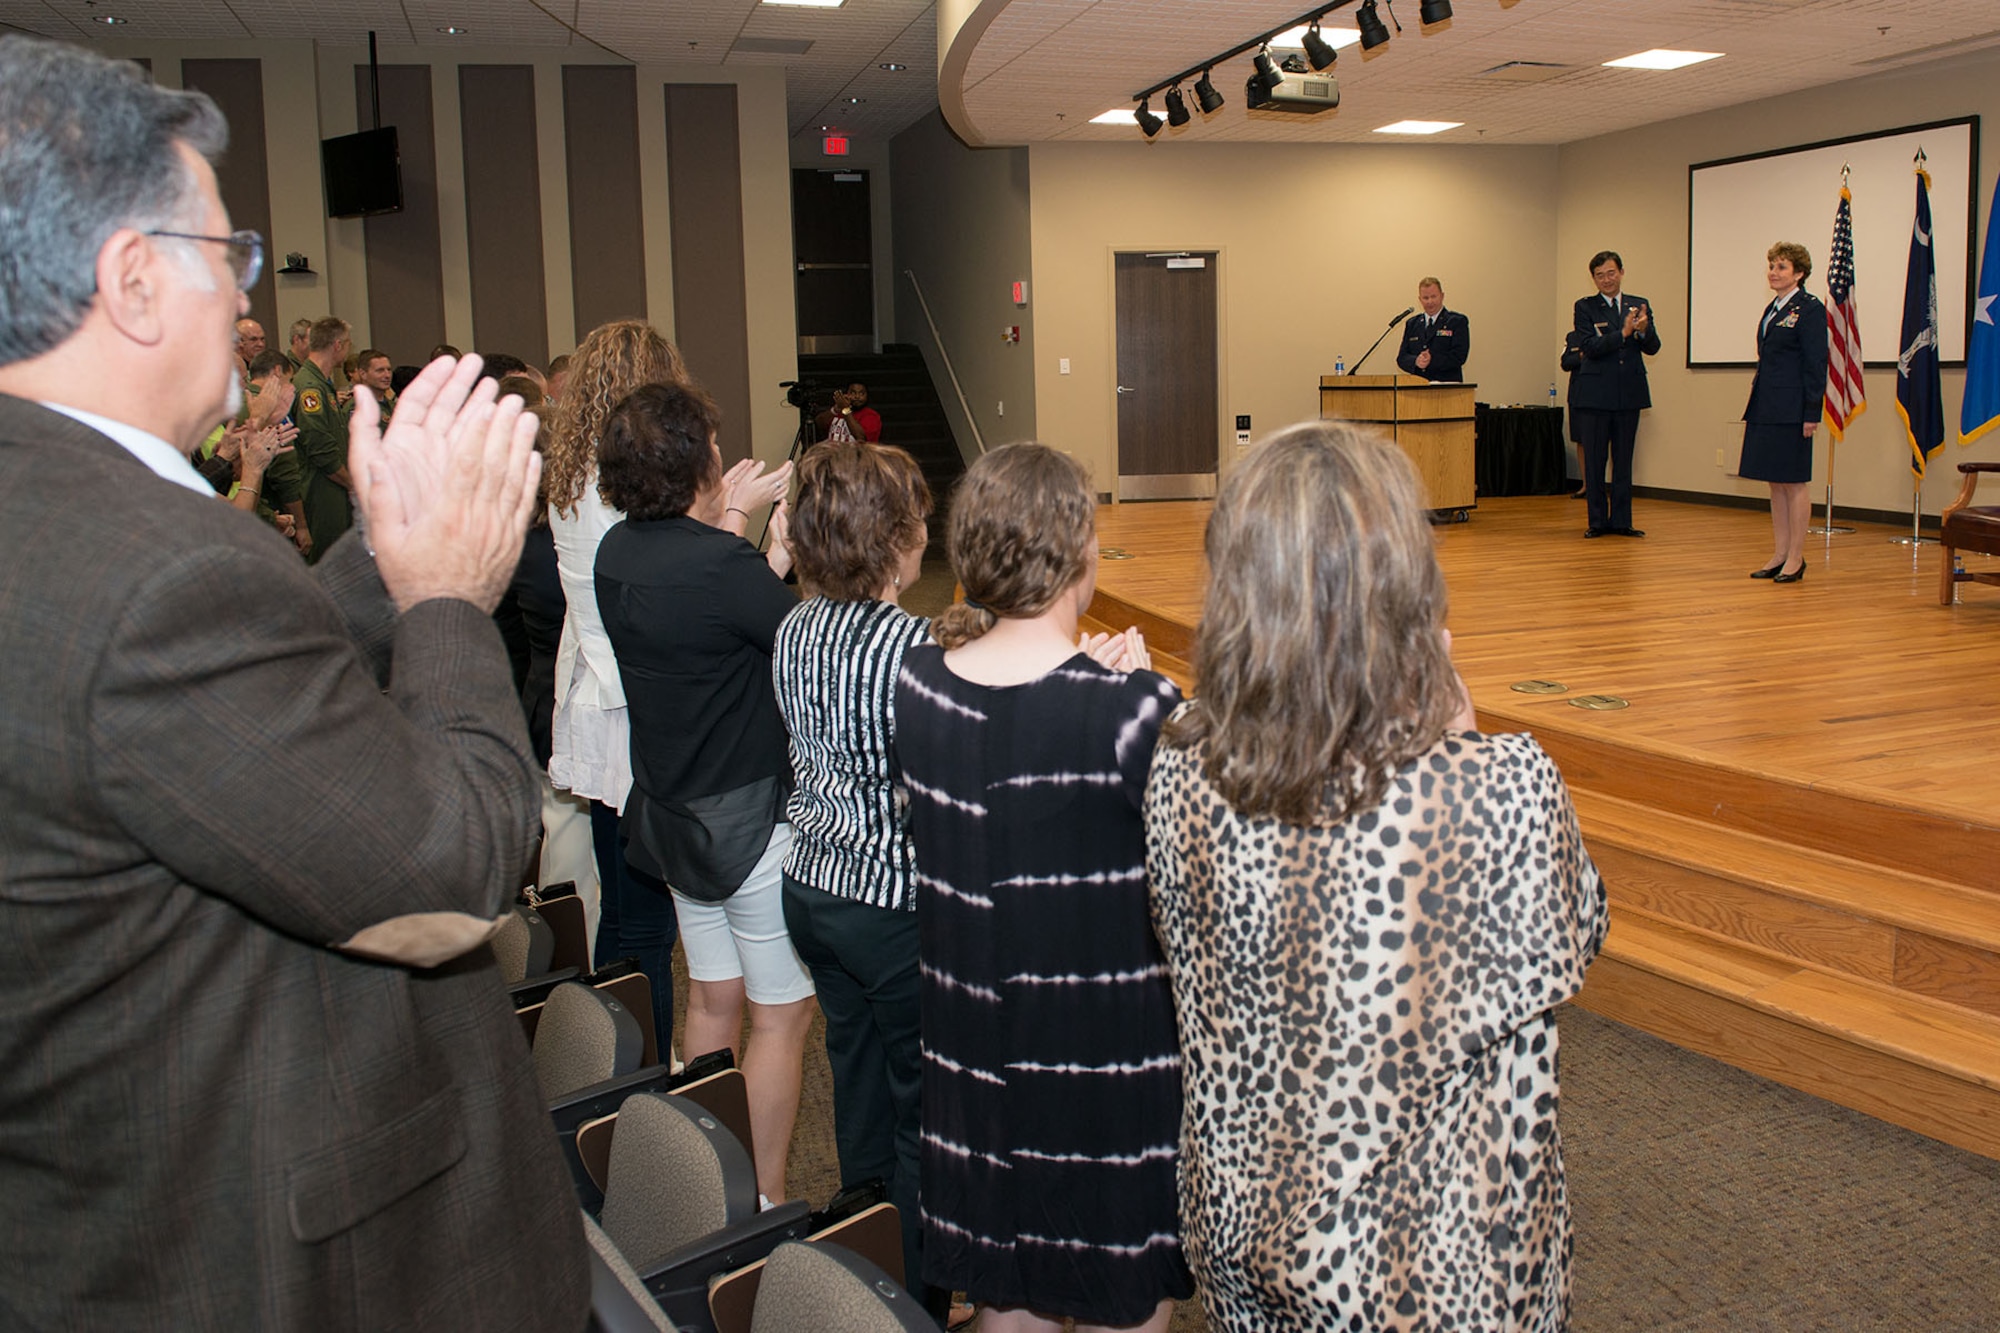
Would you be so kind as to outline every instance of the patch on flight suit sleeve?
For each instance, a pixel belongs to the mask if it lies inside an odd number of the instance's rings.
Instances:
[[[299,401],[301,411],[310,414],[318,414],[322,408],[322,402],[320,394],[313,390],[306,390],[300,394]]]

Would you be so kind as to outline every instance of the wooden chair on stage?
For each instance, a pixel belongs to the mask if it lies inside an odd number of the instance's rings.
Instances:
[[[1966,551],[2000,556],[2000,505],[1973,506],[1971,502],[1981,473],[2000,473],[2000,462],[1969,462],[1958,465],[1964,479],[1959,496],[1942,513],[1940,527],[1942,558],[1940,601],[1946,605],[1952,604],[1955,584],[1961,581],[1971,581],[2000,586],[2000,571],[1964,572],[1955,569],[1957,552]]]

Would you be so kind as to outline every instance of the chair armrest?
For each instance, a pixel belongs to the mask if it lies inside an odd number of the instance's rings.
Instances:
[[[640,1274],[644,1284],[677,1328],[710,1328],[708,1279],[766,1258],[784,1240],[804,1239],[811,1230],[811,1209],[805,1201],[793,1199],[675,1250]]]
[[[1962,473],[1985,473],[1989,472],[2000,473],[2000,461],[1973,461],[1959,464],[1957,469]]]

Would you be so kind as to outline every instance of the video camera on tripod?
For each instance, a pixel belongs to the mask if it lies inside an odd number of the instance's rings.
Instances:
[[[786,389],[786,402],[803,413],[812,414],[834,407],[834,396],[841,386],[825,384],[811,379],[803,379],[792,381],[781,381],[779,387]]]

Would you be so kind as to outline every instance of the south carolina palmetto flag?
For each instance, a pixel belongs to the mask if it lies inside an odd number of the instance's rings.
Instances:
[[[1836,215],[1828,274],[1828,318],[1829,328],[1828,375],[1825,398],[1825,419],[1835,440],[1842,439],[1847,426],[1866,409],[1862,350],[1854,290],[1856,285],[1851,194],[1844,178]]]
[[[1897,406],[1912,453],[1911,469],[1918,482],[1924,477],[1929,456],[1943,447],[1944,429],[1938,335],[1938,314],[1928,172],[1920,166],[1917,170],[1916,208],[1908,261],[1898,363]]]

